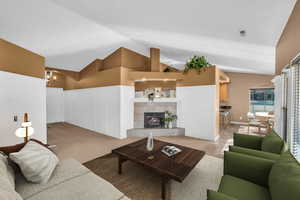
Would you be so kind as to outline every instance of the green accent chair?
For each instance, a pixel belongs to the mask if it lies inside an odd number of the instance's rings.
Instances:
[[[207,190],[207,200],[300,200],[300,165],[292,155],[288,152],[283,153],[277,161],[276,161],[234,152],[224,152],[224,174],[221,180],[218,191]]]
[[[281,137],[277,135],[275,131],[270,131],[265,137],[252,135],[249,135],[234,133],[234,146],[229,146],[229,151],[234,152],[241,153],[266,159],[275,160],[279,159],[281,154],[287,151],[288,150],[287,145],[281,138]]]

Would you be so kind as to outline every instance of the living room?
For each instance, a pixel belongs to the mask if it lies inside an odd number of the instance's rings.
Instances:
[[[209,199],[244,199],[299,199],[300,168],[299,97],[299,35],[300,5],[299,1],[276,2],[265,0],[256,3],[248,1],[235,2],[199,1],[187,2],[165,1],[160,3],[140,1],[125,2],[117,1],[92,2],[59,0],[33,1],[16,1],[3,2],[1,9],[0,52],[0,102],[3,106],[0,112],[0,153],[0,199],[105,199],[109,200],[144,199]],[[215,15],[211,16],[210,10],[215,10]],[[166,13],[170,6],[173,12]]]

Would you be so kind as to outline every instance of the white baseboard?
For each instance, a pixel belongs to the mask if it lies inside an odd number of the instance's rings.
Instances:
[[[232,124],[243,125],[248,125],[248,123],[244,122],[233,121],[229,122]]]

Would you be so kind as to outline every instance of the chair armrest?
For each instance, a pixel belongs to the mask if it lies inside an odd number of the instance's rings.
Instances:
[[[218,192],[210,190],[208,190],[207,193],[207,200],[239,200],[235,198],[227,195],[223,193]]]
[[[252,135],[248,135],[242,134],[234,133],[234,137],[233,135],[234,141],[234,146],[238,146],[252,149],[261,150],[262,141],[263,137],[259,136]]]
[[[234,152],[224,152],[224,175],[229,175],[234,176],[238,178],[244,179],[256,184],[266,187],[268,186],[268,179],[270,171],[275,161],[261,158],[243,154]]]
[[[231,152],[242,153],[248,155],[262,158],[276,161],[277,160],[280,158],[280,155],[278,154],[268,152],[264,152],[259,150],[250,149],[242,147],[236,146],[229,146],[229,151]]]

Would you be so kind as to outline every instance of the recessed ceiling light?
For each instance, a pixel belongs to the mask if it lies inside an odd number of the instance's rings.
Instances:
[[[242,37],[246,36],[246,30],[240,30],[240,36]]]

